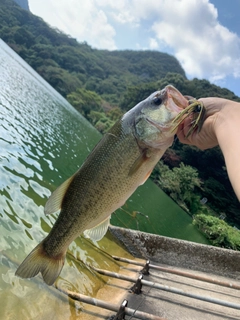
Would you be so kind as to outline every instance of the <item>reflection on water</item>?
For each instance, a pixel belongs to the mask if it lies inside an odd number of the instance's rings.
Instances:
[[[44,217],[43,210],[44,204],[51,193],[58,185],[75,172],[100,138],[100,134],[54,90],[11,50],[2,41],[0,44],[0,201],[0,319],[76,319],[81,312],[81,304],[71,303],[62,295],[52,288],[47,287],[39,276],[29,281],[17,278],[14,274],[17,266],[34,247],[46,236],[54,222],[56,217],[52,216]],[[155,186],[150,181],[138,190],[122,209],[118,210],[113,216],[112,222],[117,225],[124,226],[200,242],[204,242],[204,238],[197,232],[191,224],[191,219]],[[119,265],[90,242],[82,237],[71,244],[65,266],[58,280],[58,285],[87,294],[94,295],[99,288],[103,286],[106,280],[95,273],[86,265],[90,265],[114,271],[118,271]],[[109,253],[119,254],[123,256],[129,256],[109,235],[99,242],[98,246]],[[176,219],[176,211],[181,217]],[[76,257],[85,263],[77,262]]]

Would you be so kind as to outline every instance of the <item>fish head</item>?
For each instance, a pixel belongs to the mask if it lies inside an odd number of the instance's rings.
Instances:
[[[176,127],[173,131],[174,126],[173,121],[176,116],[184,109],[188,106],[188,101],[177,89],[170,85],[167,85],[163,90],[154,92],[145,100],[141,102],[136,106],[139,112],[135,112],[134,134],[138,142],[142,145],[147,147],[160,148],[168,148],[172,144],[174,136],[177,130]]]

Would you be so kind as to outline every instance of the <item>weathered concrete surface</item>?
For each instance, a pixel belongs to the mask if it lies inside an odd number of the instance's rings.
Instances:
[[[151,261],[167,265],[211,273],[228,277],[238,280],[240,280],[240,252],[231,250],[223,249],[216,247],[191,242],[182,240],[165,237],[161,236],[123,228],[111,227],[111,231],[117,239],[119,239],[129,251],[132,254],[136,257],[150,259]]]

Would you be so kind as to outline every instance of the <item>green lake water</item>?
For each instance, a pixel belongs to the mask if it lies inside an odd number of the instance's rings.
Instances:
[[[91,126],[72,106],[38,75],[16,54],[0,40],[0,276],[0,319],[61,319],[75,319],[81,308],[76,305],[72,306],[67,299],[63,298],[44,284],[40,276],[30,280],[24,280],[17,278],[14,274],[18,265],[33,248],[46,236],[54,222],[56,217],[52,216],[46,217],[43,212],[44,205],[53,190],[76,171],[101,137],[98,131]],[[191,223],[191,218],[157,187],[151,181],[147,181],[144,185],[139,188],[123,207],[113,214],[111,223],[115,225],[202,243],[208,243],[205,239]],[[69,255],[58,281],[61,285],[84,294],[94,295],[104,282],[92,272],[83,264],[78,265]],[[80,237],[70,245],[70,253],[85,263],[110,270],[115,271],[118,267],[109,257],[105,256],[86,239]],[[98,247],[111,253],[129,256],[109,235],[99,242]]]

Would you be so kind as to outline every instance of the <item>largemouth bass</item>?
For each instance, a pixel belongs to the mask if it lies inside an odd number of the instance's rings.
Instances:
[[[16,275],[27,279],[35,276],[40,272],[44,280],[48,285],[52,285],[60,273],[64,264],[66,252],[71,242],[77,237],[83,233],[87,236],[97,241],[105,235],[109,224],[111,213],[123,205],[137,187],[146,181],[154,167],[167,149],[172,145],[178,124],[182,121],[181,117],[189,113],[182,110],[188,110],[189,102],[178,90],[171,86],[167,86],[162,91],[156,91],[125,114],[103,137],[90,154],[77,172],[54,191],[46,203],[44,211],[46,215],[60,212],[59,216],[48,235],[25,259],[16,271]],[[180,113],[179,122],[173,121]]]

